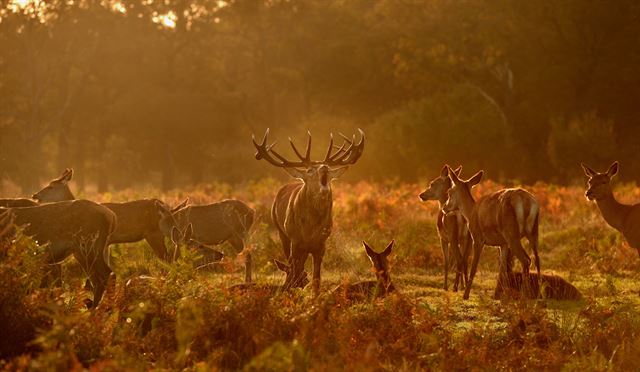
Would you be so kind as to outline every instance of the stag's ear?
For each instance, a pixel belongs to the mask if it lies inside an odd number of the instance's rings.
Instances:
[[[383,255],[385,257],[389,255],[392,251],[392,249],[394,244],[394,240],[392,240],[387,246],[383,252],[380,254]]]
[[[445,165],[449,178],[457,185],[462,183],[457,174],[447,165]]]
[[[295,168],[283,168],[291,177],[296,178],[304,181],[306,173],[305,172]]]
[[[365,248],[367,254],[371,260],[373,260],[379,255],[364,241],[363,240],[363,245]]]
[[[584,163],[581,163],[581,166],[586,176],[591,178],[592,177],[598,173],[590,167]]]
[[[181,235],[182,235],[177,227],[174,226],[171,231],[171,238],[172,242],[176,245],[178,245],[181,240]]]
[[[278,269],[286,273],[288,273],[290,270],[290,266],[285,263],[276,259],[273,260]]]
[[[187,227],[185,229],[183,235],[183,241],[186,242],[190,241],[192,239],[193,233],[193,228],[192,223],[189,223]]]
[[[184,201],[172,209],[171,208],[171,213],[175,213],[179,210],[183,208],[187,205],[189,201],[189,197],[187,197]]]
[[[478,184],[482,179],[483,175],[483,171],[482,170],[478,172],[474,175],[474,176],[467,181],[465,182],[471,187],[472,187]]]
[[[607,176],[610,178],[614,176],[618,173],[619,165],[618,161],[615,161],[609,168],[607,171]]]
[[[448,172],[447,165],[444,165],[442,169],[441,168],[441,172],[440,176],[444,178],[448,177]]]
[[[349,167],[347,166],[344,166],[333,169],[330,169],[329,171],[329,175],[332,180],[335,179],[337,179],[343,175]]]

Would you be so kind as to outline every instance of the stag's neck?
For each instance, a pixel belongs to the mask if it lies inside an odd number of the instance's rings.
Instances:
[[[596,201],[598,207],[603,217],[608,224],[612,227],[620,231],[622,231],[626,219],[632,207],[632,206],[620,203],[615,198],[611,192],[607,197]]]
[[[299,205],[304,205],[305,209],[310,209],[316,212],[318,217],[322,217],[331,216],[332,210],[332,194],[331,189],[325,192],[318,192],[314,190],[310,190],[306,185],[303,185],[298,195],[298,199],[297,201]]]

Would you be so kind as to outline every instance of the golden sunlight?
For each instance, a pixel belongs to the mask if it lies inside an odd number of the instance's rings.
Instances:
[[[161,24],[166,27],[172,29],[176,27],[177,16],[174,11],[170,11],[165,14],[160,14],[162,15],[155,14],[152,18],[153,23],[157,23]]]

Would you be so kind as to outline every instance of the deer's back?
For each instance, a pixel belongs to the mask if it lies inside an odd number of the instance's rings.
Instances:
[[[107,208],[93,202],[85,200],[76,200],[52,203],[32,207],[14,208],[15,222],[18,226],[27,225],[25,232],[40,242],[73,242],[79,235],[110,234],[116,226],[116,215]]]
[[[518,188],[514,189],[503,189],[482,197],[478,201],[472,217],[471,226],[472,233],[476,234],[480,233],[484,238],[486,243],[490,245],[501,245],[506,243],[502,232],[508,229],[515,231],[524,231],[524,227],[517,226],[528,222],[531,213],[537,213],[538,207],[535,198],[528,191]],[[518,208],[522,211],[522,220],[518,220]]]
[[[578,300],[583,297],[577,288],[559,276],[553,275],[531,273],[527,275],[520,272],[513,272],[511,273],[501,273],[497,284],[495,296],[499,298],[505,297],[518,298],[522,297],[530,299],[536,299],[541,297],[545,299],[566,300]]]
[[[7,198],[3,199],[0,199],[0,207],[12,208],[25,207],[37,206],[38,204],[37,202],[31,199],[21,198]]]
[[[233,237],[244,237],[252,226],[255,214],[254,210],[244,203],[237,200],[225,200],[220,202],[204,205],[193,205],[182,209],[175,213],[176,220],[181,227],[185,227],[188,223],[192,223],[193,229],[194,239],[205,244],[219,244]]]
[[[115,213],[118,222],[117,227],[110,240],[111,243],[121,243],[137,241],[143,239],[146,234],[159,230],[159,224],[160,218],[156,204],[157,199],[144,199],[134,201],[118,203],[103,203],[103,205]]]

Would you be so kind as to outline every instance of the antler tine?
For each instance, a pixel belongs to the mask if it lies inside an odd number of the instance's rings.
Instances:
[[[342,135],[345,140],[343,147],[348,143],[349,145],[346,149],[342,150],[342,148],[331,157],[328,163],[330,165],[345,165],[354,164],[359,159],[362,154],[364,149],[365,137],[364,132],[360,129],[358,129],[361,137],[360,141],[357,144],[355,143],[356,139],[354,134],[352,140],[348,139],[346,136]]]
[[[310,131],[308,130],[307,132],[308,136],[307,149],[306,147],[305,161],[310,162],[310,156],[311,148],[312,136]]]
[[[331,156],[332,151],[334,147],[333,142],[333,133],[330,133],[330,142],[327,151],[324,161],[325,162],[329,161]]]
[[[268,127],[263,138],[262,143],[258,144],[256,140],[254,135],[252,135],[252,139],[254,146],[257,150],[255,157],[258,160],[264,159],[271,164],[275,166],[284,168],[291,167],[302,167],[306,166],[306,162],[303,161],[299,162],[292,162],[286,159],[273,149],[277,142],[277,141],[270,145],[267,145],[268,135],[270,130]],[[298,153],[297,151],[294,145],[294,150]],[[278,160],[274,159],[274,155],[276,159]]]

